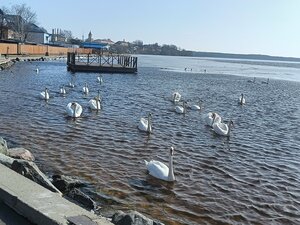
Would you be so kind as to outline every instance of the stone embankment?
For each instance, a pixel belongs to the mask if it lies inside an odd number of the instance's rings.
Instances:
[[[64,59],[67,57],[65,56],[30,56],[18,55],[4,56],[0,54],[0,71],[3,70],[10,68],[15,63],[21,61],[39,61],[56,60]]]
[[[94,201],[79,189],[86,184],[80,180],[60,175],[53,175],[50,180],[38,167],[34,162],[35,158],[29,150],[22,148],[8,148],[6,140],[0,137],[0,202],[3,202],[11,208],[34,224],[53,225],[77,224],[88,225],[164,225],[161,223],[150,219],[135,211],[130,211],[126,213],[119,211],[115,212],[111,218],[106,218],[95,214],[96,205]]]

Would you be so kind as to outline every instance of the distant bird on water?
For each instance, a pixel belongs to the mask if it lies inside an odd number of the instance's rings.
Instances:
[[[86,82],[85,85],[83,88],[83,92],[84,94],[88,94],[89,92],[88,86]]]
[[[60,89],[60,94],[65,95],[66,93],[66,91],[64,85],[62,85]]]
[[[141,118],[139,123],[138,128],[140,130],[148,133],[149,135],[152,131],[152,115],[153,114],[149,113],[147,118]]]
[[[240,105],[244,105],[245,103],[245,98],[243,92],[239,98],[239,103]]]
[[[44,91],[40,93],[40,98],[46,100],[50,99],[49,98],[49,95],[48,88],[44,88],[46,89]]]
[[[175,103],[179,102],[181,98],[181,96],[178,92],[174,92],[172,95],[172,101]]]
[[[178,105],[175,107],[175,112],[179,114],[185,114],[186,112],[186,104],[188,104],[184,101],[183,100],[182,106]]]
[[[251,83],[255,83],[256,77],[254,77],[253,80],[248,80],[247,82]]]
[[[201,110],[202,106],[202,101],[199,99],[197,103],[198,104],[194,104],[190,106],[190,109],[195,110]]]
[[[269,84],[269,79],[268,77],[267,81],[262,81],[262,84]]]
[[[97,77],[97,80],[100,85],[103,83],[103,79],[101,75]]]
[[[218,114],[214,112],[210,112],[206,115],[205,120],[206,125],[211,126],[209,127],[213,127],[213,124],[216,123],[220,123],[222,120],[221,116]]]
[[[218,134],[224,136],[230,136],[231,129],[233,126],[233,121],[230,120],[228,124],[226,124],[222,122],[218,123],[214,123],[213,126],[213,130]]]
[[[90,100],[89,103],[90,109],[95,110],[100,110],[101,108],[101,101],[100,92],[98,89],[98,94],[95,98]]]

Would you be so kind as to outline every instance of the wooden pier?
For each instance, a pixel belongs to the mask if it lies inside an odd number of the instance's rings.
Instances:
[[[137,73],[137,57],[127,55],[105,54],[98,54],[76,55],[76,53],[69,52],[67,56],[67,67],[68,71],[77,72],[87,72],[110,73]]]

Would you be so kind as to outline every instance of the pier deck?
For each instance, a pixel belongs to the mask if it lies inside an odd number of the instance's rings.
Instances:
[[[93,54],[81,55],[77,55],[74,53],[68,53],[67,60],[67,67],[69,71],[76,72],[87,72],[110,73],[137,73],[137,57],[126,55],[103,54],[91,55]]]

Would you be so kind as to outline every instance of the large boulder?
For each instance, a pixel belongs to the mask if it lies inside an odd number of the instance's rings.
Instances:
[[[62,175],[60,175],[56,174],[52,176],[52,184],[57,188],[63,193],[65,194],[72,190],[72,189],[85,186],[86,184],[76,178]]]
[[[61,196],[62,194],[50,181],[43,172],[40,171],[38,167],[34,162],[17,159],[15,159],[12,164],[11,167],[13,170],[37,183],[53,192],[58,192]]]
[[[125,213],[121,211],[117,211],[113,216],[111,222],[116,225],[163,225],[163,223],[156,221],[150,219],[140,213],[136,211],[130,211],[127,213]]]
[[[0,153],[1,153],[5,155],[9,154],[8,153],[7,143],[6,140],[4,140],[1,136],[0,138]]]
[[[94,210],[96,207],[96,203],[87,195],[81,191],[77,188],[75,188],[73,189],[67,193],[67,196],[73,200],[74,201],[80,204],[85,208],[89,210]]]
[[[11,168],[12,165],[14,161],[14,159],[10,157],[3,154],[0,154],[0,163],[10,168]]]
[[[12,148],[8,149],[8,155],[13,158],[26,160],[29,161],[34,161],[35,159],[35,158],[32,153],[28,150],[24,148],[20,147],[21,148]]]

